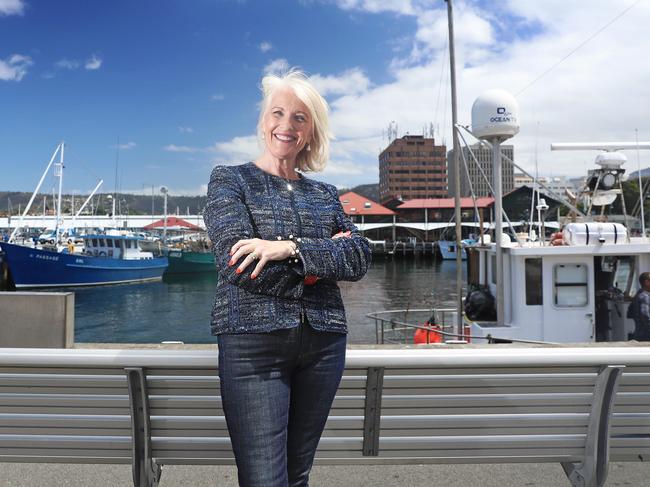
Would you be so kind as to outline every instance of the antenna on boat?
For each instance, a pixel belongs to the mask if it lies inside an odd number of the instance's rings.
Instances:
[[[502,199],[501,154],[501,143],[519,132],[518,104],[515,98],[506,91],[493,89],[482,93],[475,101],[472,107],[472,133],[477,139],[489,141],[492,145],[493,163],[493,183],[495,204],[494,219],[495,223],[496,281],[496,288],[497,320],[498,325],[504,324],[503,254],[501,249],[503,234]]]
[[[61,210],[62,196],[62,192],[64,161],[64,147],[65,145],[63,141],[60,145],[60,149],[59,156],[60,154],[59,162],[55,164],[55,177],[58,177],[58,189],[57,212],[55,226],[55,241],[58,245],[59,241],[60,228],[62,225],[62,217]]]
[[[587,215],[591,215],[592,206],[602,206],[601,214],[605,206],[612,204],[620,193],[624,217],[627,224],[627,213],[623,196],[622,181],[625,170],[622,166],[627,160],[627,156],[617,151],[636,149],[650,149],[650,142],[588,142],[586,143],[551,143],[551,150],[595,150],[602,151],[596,156],[595,163],[600,167],[589,171],[586,184],[586,193],[591,196]]]

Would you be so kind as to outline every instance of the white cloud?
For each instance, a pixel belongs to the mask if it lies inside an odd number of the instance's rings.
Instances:
[[[311,81],[323,96],[332,95],[353,94],[365,92],[369,88],[370,84],[369,80],[360,68],[352,68],[337,76],[332,75],[328,76],[315,75],[311,77]]]
[[[646,27],[650,21],[650,4],[640,3],[539,81],[519,95],[521,131],[514,139],[516,163],[532,171],[536,142],[539,149],[540,174],[583,175],[593,164],[594,153],[573,153],[550,152],[549,145],[553,141],[634,140],[634,128],[639,128],[639,139],[650,139],[646,107],[650,105],[650,65],[642,62],[650,37]],[[450,91],[448,77],[448,56],[446,50],[447,20],[445,7],[423,11],[423,4],[411,4],[401,9],[390,2],[338,2],[341,8],[368,11],[391,11],[404,16],[419,9],[411,40],[412,50],[391,63],[392,80],[381,84],[369,80],[364,89],[332,90],[330,124],[338,140],[332,142],[332,160],[353,161],[354,167],[366,167],[364,177],[348,176],[359,183],[376,181],[377,155],[387,143],[381,133],[392,119],[400,125],[399,135],[422,133],[422,127],[431,123],[441,128],[441,134],[436,137],[438,143],[445,139],[451,145]],[[497,87],[516,93],[631,4],[626,0],[597,0],[586,9],[578,3],[551,0],[544,2],[510,0],[504,7],[504,15],[497,17],[484,11],[473,2],[457,2],[455,12],[458,100],[459,122],[470,125],[471,103],[485,89]],[[315,77],[316,84],[333,77],[322,74]],[[343,177],[332,173],[333,183],[339,183]],[[329,85],[323,84],[320,88],[329,91]],[[636,165],[635,154],[629,158]],[[445,75],[440,87],[441,72]]]
[[[122,150],[128,150],[133,148],[136,147],[136,143],[134,142],[130,142],[122,144],[120,144],[112,147]]]
[[[64,58],[59,61],[55,63],[55,67],[63,69],[75,70],[79,68],[81,66],[80,65],[79,61],[75,60],[71,60],[66,58]]]
[[[290,67],[289,63],[286,59],[282,58],[277,58],[268,63],[263,69],[264,74],[282,74],[288,71]]]
[[[4,60],[0,59],[0,80],[5,81],[21,81],[27,73],[29,67],[33,65],[32,59],[28,56],[15,54]]]
[[[265,53],[269,51],[273,48],[272,44],[269,42],[265,41],[261,43],[260,42],[259,48],[261,52]]]
[[[221,101],[225,99],[225,95],[221,94],[212,94],[210,98],[211,101]]]
[[[371,13],[390,12],[406,15],[414,15],[417,11],[410,0],[336,0],[336,4],[341,8],[345,10],[358,10]]]
[[[0,16],[18,15],[22,15],[24,13],[25,5],[24,0],[0,0]]]
[[[103,60],[94,54],[93,54],[90,58],[86,60],[85,67],[86,70],[96,70],[100,68],[102,66]]]
[[[226,163],[233,164],[242,163],[256,159],[261,152],[256,135],[249,135],[235,137],[228,141],[215,143],[210,149],[217,154],[215,160],[216,163]]]
[[[194,153],[201,152],[205,151],[205,149],[193,147],[185,146],[179,146],[172,144],[166,146],[162,149],[168,152],[183,153]]]
[[[642,1],[547,75],[517,96],[520,106],[521,132],[509,142],[515,145],[515,162],[533,172],[537,144],[540,175],[582,176],[593,164],[594,152],[549,152],[550,142],[604,140],[634,140],[634,129],[639,128],[639,140],[650,140],[650,129],[647,122],[647,108],[650,104],[650,64],[643,62],[650,39],[650,4]],[[356,12],[385,12],[413,16],[414,26],[409,39],[400,41],[401,48],[387,70],[392,78],[385,82],[377,82],[368,76],[362,65],[337,73],[320,73],[313,76],[314,82],[331,103],[330,126],[336,137],[331,146],[331,163],[321,177],[334,185],[347,186],[378,181],[378,155],[388,142],[383,133],[392,120],[399,125],[399,135],[422,133],[423,126],[431,123],[437,128],[436,141],[451,144],[451,111],[447,46],[447,13],[443,3],[420,1],[407,2],[339,0],[339,7]],[[503,88],[515,94],[630,5],[630,0],[594,0],[586,10],[581,2],[506,0],[500,17],[485,11],[473,1],[455,3],[456,55],[459,123],[471,125],[471,105],[480,93],[491,88]],[[219,162],[242,163],[259,155],[256,136],[250,135],[219,142],[212,147]],[[277,58],[264,67],[264,72],[278,72],[289,68],[287,59]],[[636,169],[636,154],[629,153],[628,171]],[[641,152],[642,166],[649,166],[650,155]]]
[[[178,129],[180,133],[193,133],[194,131],[192,127],[185,127],[179,126]]]

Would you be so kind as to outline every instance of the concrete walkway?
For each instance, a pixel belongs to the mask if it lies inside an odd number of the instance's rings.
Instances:
[[[436,465],[388,466],[315,466],[311,478],[311,487],[474,487],[558,487],[570,485],[559,464],[524,464],[520,465]],[[0,464],[0,487],[132,487],[130,466],[120,465]],[[163,468],[160,487],[237,487],[235,467],[179,466],[168,466]],[[639,487],[650,486],[650,464],[636,463],[611,463],[607,487],[622,486]]]

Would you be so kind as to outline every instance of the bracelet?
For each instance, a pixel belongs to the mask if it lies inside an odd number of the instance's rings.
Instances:
[[[293,235],[289,235],[289,236],[286,240],[291,243],[290,248],[290,253],[289,262],[299,263],[298,254],[300,253],[299,244],[301,241],[301,237],[294,237]],[[279,240],[284,240],[280,235],[276,238]]]
[[[298,255],[300,253],[299,244],[301,242],[301,238],[299,237],[294,237],[293,235],[289,235],[288,240],[293,243],[293,247],[291,250],[291,254],[294,259],[293,262],[298,264],[299,260]]]

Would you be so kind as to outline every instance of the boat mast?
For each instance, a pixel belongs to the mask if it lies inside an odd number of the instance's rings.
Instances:
[[[103,183],[103,179],[102,181],[101,179],[88,197],[81,206],[78,211],[74,214],[73,219],[73,226],[75,226],[76,219],[81,213],[86,206],[92,199],[97,191]]]
[[[642,174],[640,162],[639,150],[638,143],[639,145],[638,136],[638,129],[635,129],[636,152],[637,158],[638,179],[639,189],[639,199],[640,211],[642,234],[643,238],[646,239],[645,217],[644,212],[644,195],[642,178]]]
[[[59,163],[55,164],[55,177],[59,177],[58,192],[57,211],[55,227],[55,239],[56,243],[59,243],[59,231],[60,229],[62,216],[61,211],[62,192],[62,188],[64,161],[64,142],[62,142],[60,146],[60,156]]]
[[[462,252],[461,243],[462,237],[461,226],[460,163],[459,144],[457,131],[456,127],[457,123],[457,105],[454,40],[453,15],[453,11],[452,0],[444,0],[447,2],[448,22],[449,38],[450,68],[451,97],[452,107],[452,133],[453,147],[452,151],[453,157],[454,190],[456,243],[456,283],[457,305],[457,325],[458,333],[462,338],[463,330],[463,322],[462,269]]]
[[[23,225],[23,219],[28,213],[35,198],[38,193],[47,174],[63,143],[60,143],[56,148],[52,155],[50,160],[38,183],[36,188],[33,193],[24,211],[21,216],[19,224],[12,232],[9,239],[9,243],[12,243],[15,235],[18,231]]]

